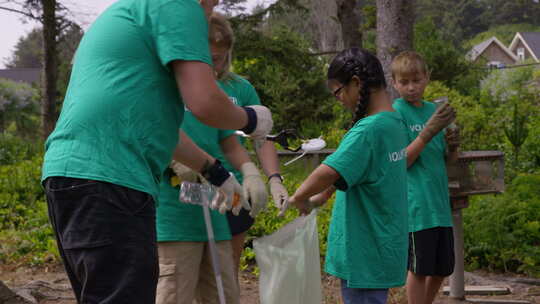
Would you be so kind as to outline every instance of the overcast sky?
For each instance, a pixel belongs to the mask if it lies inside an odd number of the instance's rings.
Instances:
[[[25,35],[38,25],[34,22],[22,21],[20,15],[6,11],[0,9],[0,68],[5,68],[4,63],[11,55],[14,47],[20,37]],[[85,29],[93,22],[98,15],[116,0],[94,0],[90,1],[86,0],[61,0],[59,1],[69,7],[75,13],[75,18],[78,22],[82,22]],[[249,11],[259,3],[263,4],[270,3],[272,0],[247,0],[247,7]]]

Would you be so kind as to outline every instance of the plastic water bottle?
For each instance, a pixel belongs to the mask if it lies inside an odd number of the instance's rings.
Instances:
[[[209,207],[211,208],[213,202],[217,201],[219,189],[213,185],[196,183],[184,181],[181,184],[180,188],[179,199],[181,202]]]

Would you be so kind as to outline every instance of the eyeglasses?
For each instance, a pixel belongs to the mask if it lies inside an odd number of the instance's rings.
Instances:
[[[343,85],[337,89],[334,92],[333,90],[333,95],[337,98],[339,99],[339,94],[341,90],[346,86],[344,85]]]

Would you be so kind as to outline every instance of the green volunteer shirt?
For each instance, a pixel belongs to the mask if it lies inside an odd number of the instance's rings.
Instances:
[[[157,198],[159,179],[171,158],[173,149],[178,139],[178,129],[182,123],[183,105],[173,74],[168,65],[173,60],[200,61],[211,65],[208,41],[208,27],[204,12],[197,0],[120,0],[100,15],[84,36],[77,51],[67,93],[56,128],[46,142],[46,151],[41,179],[53,176],[62,176],[105,181],[149,193]]]
[[[337,150],[323,162],[337,171],[347,183],[348,187],[347,191],[337,191],[329,229],[325,270],[329,274],[347,280],[349,288],[389,288],[405,284],[408,248],[407,217],[406,129],[398,112],[382,112],[363,119],[356,123],[353,128],[346,133]]]
[[[446,143],[444,137],[444,133],[440,132],[428,143],[415,162],[408,169],[409,232],[413,232],[427,229],[435,227],[452,227],[451,209],[449,199],[448,181],[445,156],[446,154]],[[408,139],[409,144],[414,140],[423,129],[425,124],[436,110],[436,105],[430,102],[422,101],[422,107],[416,107],[401,98],[394,101],[393,107],[401,114],[407,127]]]
[[[202,210],[200,206],[184,204],[178,201],[179,188],[171,186],[169,176],[160,183],[159,205],[157,209],[157,225],[158,241],[207,241],[207,234]],[[186,110],[185,116],[182,128],[198,146],[215,158],[219,159],[228,170],[234,173],[237,179],[242,182],[241,173],[233,168],[227,161],[221,149],[220,142],[227,137],[234,135],[234,130],[220,130],[206,126],[196,119],[190,111]],[[240,106],[260,104],[259,99],[252,85],[246,80],[234,74],[228,80],[217,82],[220,87],[229,97],[231,101]],[[211,215],[216,241],[231,239],[227,218],[216,211],[212,211]]]
[[[255,89],[249,81],[231,72],[229,79],[218,81],[219,87],[228,95],[230,100],[237,105],[241,106],[260,105],[261,103],[257,93]],[[221,153],[218,158],[223,162],[225,168],[234,174],[237,180],[241,183],[243,179],[241,172],[237,170],[229,163],[225,159]],[[246,144],[245,143],[245,138],[241,137],[238,137],[242,145]]]

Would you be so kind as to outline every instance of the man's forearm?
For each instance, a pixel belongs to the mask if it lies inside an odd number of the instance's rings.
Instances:
[[[183,131],[180,131],[180,139],[176,147],[173,155],[173,159],[182,163],[197,172],[201,172],[204,167],[209,163],[215,162],[213,161],[216,160],[203,150],[196,145]]]
[[[251,160],[247,152],[240,143],[235,135],[231,135],[220,142],[221,148],[225,157],[228,161],[235,169],[240,171],[242,164],[246,163],[251,161]]]

